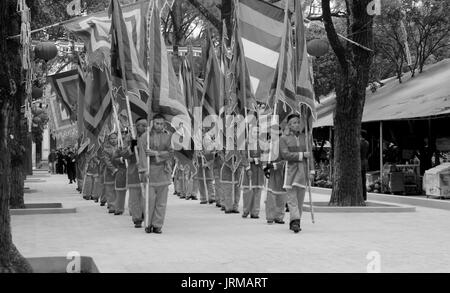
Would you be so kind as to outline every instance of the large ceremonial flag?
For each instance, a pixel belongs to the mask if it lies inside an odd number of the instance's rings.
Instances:
[[[123,18],[121,24],[123,29],[123,23],[127,29],[121,34],[128,40],[127,65],[133,67],[131,73],[127,75],[128,80],[127,85],[130,102],[131,111],[134,118],[147,115],[148,108],[147,103],[148,98],[147,87],[142,88],[143,82],[147,82],[146,69],[142,69],[146,64],[146,47],[147,41],[145,37],[146,33],[147,19],[147,12],[149,5],[149,1],[143,1],[127,5],[121,7]],[[104,11],[76,19],[72,22],[67,23],[64,27],[82,39],[87,49],[88,63],[97,66],[103,70],[110,67],[111,55],[111,38],[110,36],[112,19],[108,15],[108,11]],[[117,99],[119,116],[128,116],[126,105],[124,98],[125,90],[116,86],[112,90],[119,93]]]
[[[109,7],[108,13],[111,18],[111,72],[112,82],[116,97],[119,107],[118,112],[122,115],[128,116],[125,94],[128,95],[133,122],[137,117],[146,117],[148,106],[148,93],[147,54],[145,38],[146,34],[147,22],[146,16],[149,8],[148,2],[142,3],[135,8],[135,14],[130,26],[128,26],[118,0],[112,0]]]
[[[156,3],[153,1],[151,4],[151,13],[148,27],[148,34],[149,58],[150,62],[148,70],[149,72],[149,91],[151,95],[151,100],[149,114],[160,113],[164,115],[168,121],[174,122],[173,119],[176,115],[179,120],[184,120],[183,124],[190,128],[190,120],[184,97],[177,78],[173,68],[171,59],[167,52],[163,36],[162,36],[160,24],[160,13]],[[179,121],[172,125],[176,130],[179,126]]]
[[[281,44],[284,28],[283,24],[284,14],[283,10],[269,3],[259,0],[238,0],[238,7],[239,30],[241,35],[243,49],[250,77],[253,93],[258,101],[266,103],[268,97],[271,84],[274,77],[275,71],[279,57],[279,52]]]
[[[56,96],[63,106],[65,110],[68,114],[72,121],[76,120],[77,107],[79,95],[84,95],[84,89],[85,85],[82,77],[82,73],[79,68],[48,76],[49,81],[50,80],[52,87],[56,94]]]
[[[86,133],[85,137],[90,139],[90,144],[97,144],[99,135],[104,132],[106,128],[111,128],[112,103],[110,90],[106,72],[93,65],[92,70],[89,71],[85,79],[86,83],[86,89],[84,97],[84,103],[83,120]]]
[[[297,51],[293,46],[291,27],[288,6],[286,5],[284,24],[284,29],[280,51],[280,56],[271,88],[271,94],[268,103],[271,107],[277,106],[276,114],[280,116],[279,121],[282,121],[289,112],[293,111],[298,113],[302,113],[302,105],[307,105],[311,110],[311,114],[315,115],[314,106],[314,93],[312,90],[310,71],[307,57],[305,40],[304,29],[300,29],[296,35],[299,46]],[[302,25],[303,25],[301,8],[299,8],[300,13],[297,13]],[[298,57],[300,58],[297,64],[295,63]]]
[[[295,23],[295,39],[296,49],[295,51],[296,55],[295,59],[296,65],[296,93],[295,98],[298,103],[306,105],[310,110],[313,117],[316,117],[315,104],[314,100],[315,96],[313,85],[313,78],[307,52],[306,35],[303,17],[303,12],[301,4],[301,0],[294,0],[295,14],[296,18]]]
[[[192,46],[188,46],[188,50],[186,56],[182,57],[182,61],[179,74],[179,79],[181,90],[185,98],[185,104],[191,116],[194,112],[194,108],[200,105],[200,99],[202,96],[203,90],[203,86],[197,78],[193,59],[193,53]]]
[[[230,107],[234,108],[233,112],[241,114],[248,110],[254,110],[256,107],[256,102],[253,87],[249,73],[249,68],[247,63],[247,59],[244,54],[244,50],[243,41],[240,34],[239,26],[239,22],[235,20],[233,35],[231,43],[233,53],[230,68],[230,99],[231,103],[236,105]]]
[[[203,93],[201,103],[203,109],[202,113],[203,117],[210,115],[220,115],[224,110],[224,102],[223,97],[221,94],[221,76],[222,74],[209,31],[208,30],[206,44],[204,52],[204,57],[206,61],[205,68],[205,76]]]

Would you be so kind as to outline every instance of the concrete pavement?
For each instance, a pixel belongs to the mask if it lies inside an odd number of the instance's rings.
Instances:
[[[42,179],[46,182],[30,182],[25,184],[36,192],[25,194],[25,202],[62,202],[64,207],[77,207],[77,214],[26,215],[12,216],[13,241],[24,257],[66,256],[69,251],[77,251],[84,256],[92,256],[100,272],[159,272],[194,273],[199,272],[218,273],[265,272],[269,273],[338,272],[366,272],[373,255],[379,256],[380,272],[450,272],[450,236],[449,229],[450,211],[419,207],[415,213],[316,213],[316,224],[311,223],[309,213],[303,213],[302,232],[295,234],[288,229],[288,225],[268,225],[265,220],[263,200],[261,204],[260,219],[242,219],[240,214],[225,214],[213,205],[200,205],[199,201],[183,200],[172,194],[172,185],[169,191],[169,199],[163,234],[146,234],[143,229],[135,229],[127,211],[121,216],[114,216],[92,201],[85,201],[76,190],[76,184],[69,185],[65,175],[54,175]],[[327,201],[327,195],[313,194],[314,201]]]

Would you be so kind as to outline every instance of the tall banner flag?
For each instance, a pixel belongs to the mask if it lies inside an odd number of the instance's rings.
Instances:
[[[239,0],[238,7],[239,30],[241,35],[242,43],[253,92],[257,101],[266,103],[268,98],[271,85],[279,57],[280,48],[284,29],[283,23],[284,15],[284,10],[264,1],[256,0]]]
[[[102,70],[95,66],[92,66],[92,70],[88,72],[86,79],[86,87],[84,103],[84,111],[83,115],[84,121],[84,126],[86,130],[86,138],[89,138],[91,144],[97,144],[99,136],[108,128],[111,128],[112,102],[108,79],[106,71]]]
[[[180,69],[179,77],[181,90],[185,98],[185,104],[188,110],[190,115],[192,116],[194,112],[194,108],[200,105],[200,99],[202,96],[203,90],[203,86],[197,78],[196,76],[194,63],[193,58],[193,53],[192,46],[189,45],[187,54],[183,57]]]
[[[65,24],[65,28],[81,38],[87,49],[88,55],[88,60],[90,64],[94,64],[101,68],[109,64],[110,60],[110,54],[111,42],[110,38],[111,20],[108,15],[108,11],[103,11],[83,17],[74,19],[74,21]],[[132,35],[132,39],[137,51],[136,54],[141,55],[145,50],[145,39],[141,36],[146,34],[142,29],[142,24],[145,20],[145,14],[143,18],[142,12],[149,5],[147,1],[143,1],[122,6],[123,16],[126,24],[130,29],[128,33]]]
[[[154,1],[151,4],[151,10],[148,28],[149,64],[149,90],[152,102],[150,104],[149,115],[156,113],[162,113],[168,121],[171,121],[172,125],[176,130],[179,126],[179,122],[183,121],[183,125],[190,129],[190,123],[189,114],[185,103],[185,99],[182,92],[177,78],[173,68],[171,59],[166,48],[164,39],[161,32],[160,23],[160,16],[159,9]],[[178,122],[172,120],[176,115]]]
[[[296,65],[296,87],[295,96],[296,102],[306,105],[310,110],[313,117],[316,117],[315,104],[314,99],[315,97],[312,79],[311,68],[309,62],[307,51],[306,36],[303,18],[303,12],[301,4],[301,0],[294,0],[296,21],[295,22],[295,32],[296,55],[295,59]]]
[[[56,94],[56,96],[63,106],[65,110],[68,114],[72,121],[76,120],[77,109],[78,99],[80,95],[84,95],[84,90],[85,86],[82,73],[79,68],[77,69],[71,70],[56,74],[48,76],[53,89]]]
[[[230,102],[235,104],[233,112],[241,114],[244,114],[244,111],[256,109],[256,101],[249,71],[248,61],[245,55],[243,41],[240,35],[238,16],[235,16],[234,29],[231,43],[233,48],[233,53],[230,68],[231,73],[230,78],[230,94],[231,92]],[[234,13],[238,13],[236,9]]]
[[[203,117],[210,115],[220,115],[223,111],[224,105],[224,101],[220,91],[221,77],[221,70],[219,64],[211,38],[210,32],[208,30],[206,44],[203,55],[206,61],[204,86],[201,103],[203,110]]]
[[[132,116],[131,121],[135,121],[137,117],[146,117],[148,106],[148,84],[146,38],[147,18],[146,18],[149,7],[149,2],[143,2],[135,7],[131,21],[126,21],[125,14],[119,4],[118,0],[112,0],[109,7],[108,13],[111,18],[111,74],[114,93],[116,94],[116,100],[119,106],[118,112],[120,116],[124,116],[128,118],[126,99],[125,95],[128,95]]]

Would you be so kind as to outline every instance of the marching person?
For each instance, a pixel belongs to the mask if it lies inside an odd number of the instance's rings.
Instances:
[[[118,170],[115,175],[115,199],[113,203],[115,210],[114,215],[122,215],[124,211],[125,206],[125,202],[127,187],[127,168],[122,154],[124,148],[123,146],[120,148],[116,148],[112,158],[112,163]],[[122,137],[127,135],[126,131],[122,130]]]
[[[252,128],[247,146],[247,165],[244,172],[242,185],[243,193],[243,212],[242,217],[246,218],[250,213],[250,217],[255,219],[259,218],[261,195],[262,188],[264,187],[264,173],[261,162],[261,149],[258,142],[258,128]]]
[[[267,194],[265,203],[266,219],[268,224],[278,223],[279,224],[285,224],[284,220],[285,212],[285,206],[287,202],[287,194],[285,189],[283,188],[285,175],[285,161],[281,159],[279,152],[279,138],[272,143],[271,145],[269,140],[266,147],[267,152],[264,152],[265,156],[263,160],[265,163],[264,171],[267,182]],[[269,158],[269,152],[272,151],[271,158],[270,157],[271,162],[268,162]]]
[[[140,136],[137,142],[139,155],[138,169],[140,174],[144,174],[144,176],[141,175],[141,181],[146,181],[146,178],[149,178],[149,183],[148,206],[145,208],[148,210],[147,221],[145,230],[148,234],[152,232],[158,234],[162,233],[162,229],[164,222],[166,210],[168,191],[168,187],[171,183],[171,164],[173,153],[171,142],[171,135],[168,131],[164,129],[165,119],[161,114],[156,114],[153,119],[153,126],[150,132],[149,142],[151,143],[147,149],[147,132]],[[150,166],[147,165],[147,156],[150,156]],[[150,170],[148,173],[148,166]]]
[[[98,160],[96,157],[92,157],[86,162],[88,165],[86,171],[86,175],[84,181],[82,190],[83,196],[84,199],[89,200],[94,199],[94,185],[95,179],[98,175]]]
[[[52,175],[56,173],[56,165],[57,157],[56,153],[54,149],[52,149],[48,157],[49,167],[49,171]]]
[[[281,158],[286,161],[285,179],[283,187],[287,190],[289,211],[290,215],[290,229],[297,233],[302,230],[300,226],[306,187],[309,174],[306,174],[306,161],[310,163],[311,169],[309,170],[314,170],[310,152],[306,152],[305,133],[304,135],[305,125],[298,114],[292,114],[287,117],[288,128],[288,132],[281,137],[280,142],[280,150]]]
[[[223,163],[224,151],[222,150],[218,150],[215,155],[214,164],[214,171],[215,189],[216,207],[222,208],[220,209],[225,212],[225,202],[224,204],[225,196],[225,192],[220,179],[221,168],[222,168],[224,161]]]
[[[135,153],[137,144],[137,140],[131,140],[131,136],[128,134],[125,146],[128,145],[128,147],[123,150],[122,154],[125,159],[127,159],[128,164],[127,173],[127,185],[129,192],[128,206],[131,214],[133,223],[135,224],[135,228],[141,228],[144,217],[144,200],[142,192],[141,183],[139,177],[137,162]],[[137,135],[137,139],[141,139],[139,138],[146,133],[147,127],[147,118],[138,118],[135,122],[136,131]]]
[[[185,172],[186,200],[192,199],[193,200],[197,200],[197,194],[199,189],[197,180],[193,180],[196,173],[195,169],[193,165],[186,165],[185,170]]]
[[[75,154],[71,151],[69,151],[66,157],[66,161],[68,180],[69,178],[69,184],[72,184],[75,180],[76,182],[76,161]]]
[[[113,163],[113,157],[117,149],[117,133],[113,131],[108,137],[104,144],[102,155],[102,158],[105,165],[104,179],[105,193],[107,204],[108,213],[115,213],[115,208],[114,204],[116,199],[115,186],[115,175],[119,170]]]
[[[100,200],[100,206],[104,206],[106,204],[105,189],[104,181],[105,169],[106,166],[103,161],[102,154],[102,149],[103,148],[99,147],[96,154],[95,158],[97,171],[94,174],[94,186],[92,195],[93,199],[96,203]]]
[[[175,194],[182,199],[186,198],[186,193],[184,189],[183,178],[185,176],[185,172],[184,167],[179,160],[175,157],[174,177],[173,181],[174,185]]]
[[[198,180],[198,184],[200,193],[200,204],[211,204],[215,202],[215,195],[214,178],[213,167],[215,155],[215,137],[209,132],[210,128],[205,126],[203,129],[203,150],[197,153],[199,166],[197,174],[194,178]]]

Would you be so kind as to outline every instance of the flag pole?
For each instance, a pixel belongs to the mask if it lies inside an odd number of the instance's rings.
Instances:
[[[297,29],[300,25],[304,25],[302,20],[302,23],[298,23],[299,18],[303,20],[302,14],[303,12],[299,0],[294,0],[294,10],[296,14],[295,23],[295,31],[296,45],[294,49],[294,81],[295,91],[297,94],[297,83],[298,65],[299,59],[298,52],[300,44],[297,43],[299,38]],[[307,188],[309,196],[310,210],[312,223],[315,223],[311,189],[310,176],[309,177],[310,170],[309,165],[310,159],[306,157],[305,173]],[[304,122],[305,138],[306,152],[309,152],[309,132],[307,112],[309,108],[307,107],[300,107],[300,113],[303,118]],[[288,7],[286,4],[286,10]],[[301,13],[298,16],[297,13]]]
[[[134,141],[136,138],[136,134],[134,130],[134,125],[132,119],[131,109],[128,94],[126,79],[126,70],[124,58],[124,51],[119,49],[118,52],[119,53],[120,65],[122,73],[122,77],[121,81],[126,101],[127,109],[129,124],[130,129],[132,138]],[[112,47],[115,41],[118,48],[119,41],[123,40],[121,28],[119,31],[115,26],[111,34],[112,39],[111,45]],[[137,146],[134,146],[134,151],[136,162],[139,162],[139,158],[137,150]],[[140,181],[141,192],[144,193],[145,189],[144,184]],[[120,4],[119,6],[118,1],[112,0],[112,4],[116,3],[119,7],[113,7],[115,10],[120,8]],[[114,13],[119,13],[113,10],[112,17],[114,19]],[[113,22],[113,19],[111,19],[111,26]],[[117,32],[117,36],[113,35]],[[121,14],[122,19],[124,14]],[[112,86],[111,89],[112,91]]]
[[[242,80],[242,90],[244,105],[245,132],[245,141],[249,140],[249,129],[247,111],[246,86],[246,70],[247,68],[245,62],[245,55],[243,51],[242,53],[243,48],[240,37],[239,30],[237,26],[239,20],[238,15],[238,4],[237,0],[234,1],[235,33],[239,34],[236,38],[238,42],[240,50],[241,70],[244,74],[240,76]],[[252,177],[247,175],[249,180],[249,189],[252,190]],[[247,160],[250,164],[250,150],[247,146]],[[249,146],[249,143],[246,145]]]

